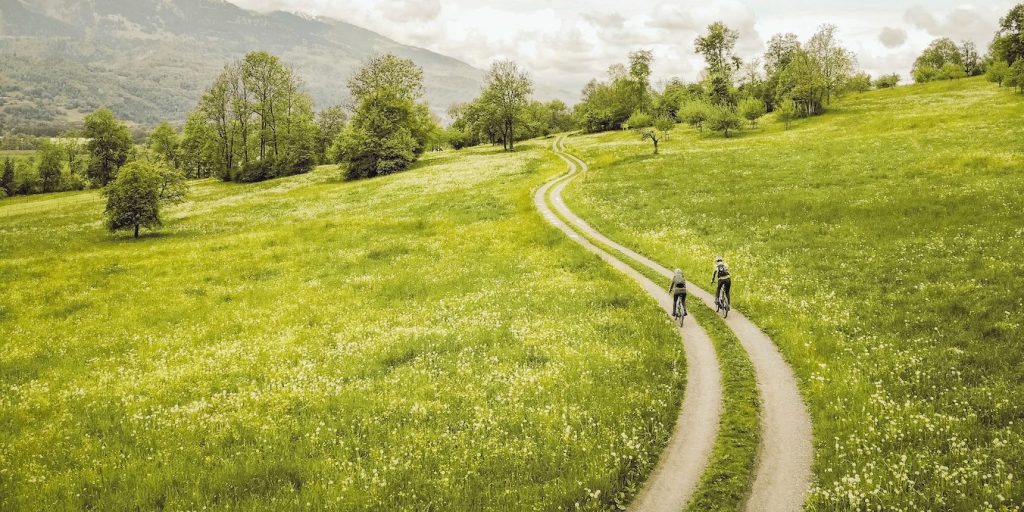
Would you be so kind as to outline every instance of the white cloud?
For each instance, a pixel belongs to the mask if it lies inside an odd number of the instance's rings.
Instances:
[[[804,41],[823,23],[837,24],[841,40],[858,55],[861,67],[873,74],[897,72],[906,75],[918,53],[935,37],[973,40],[985,49],[1000,16],[1006,13],[1017,0],[928,0],[927,9],[909,0],[861,0],[855,4],[844,0],[822,0],[809,4],[803,0],[713,0],[699,4],[658,0],[562,0],[519,0],[513,3],[484,0],[332,0],[230,0],[244,7],[265,11],[279,9],[332,17],[370,29],[403,43],[424,47],[463,60],[484,70],[495,59],[510,57],[532,72],[536,80],[575,93],[591,78],[602,77],[610,64],[625,61],[629,52],[643,47],[655,51],[655,82],[675,76],[690,80],[697,79],[704,64],[693,52],[693,41],[709,23],[720,20],[742,33],[736,50],[744,58],[758,57],[766,39],[776,32],[794,32]]]

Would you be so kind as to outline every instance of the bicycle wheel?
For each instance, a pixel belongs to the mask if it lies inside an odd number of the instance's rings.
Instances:
[[[678,324],[681,328],[683,326],[685,317],[685,302],[682,297],[678,297],[676,303],[676,307]]]

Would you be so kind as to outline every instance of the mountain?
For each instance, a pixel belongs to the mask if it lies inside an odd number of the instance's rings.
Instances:
[[[346,81],[368,56],[388,52],[413,60],[424,69],[426,99],[440,116],[452,102],[469,100],[479,94],[484,72],[465,63],[427,50],[401,44],[375,33],[335,19],[317,18],[282,12],[262,13],[246,10],[222,0],[0,0],[0,133],[10,130],[51,131],[80,120],[85,114],[105,105],[122,117],[138,124],[152,124],[161,120],[182,121],[224,65],[253,50],[268,50],[296,69],[319,108],[347,101]]]

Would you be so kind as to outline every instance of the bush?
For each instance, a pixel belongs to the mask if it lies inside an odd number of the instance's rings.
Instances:
[[[864,92],[869,90],[873,84],[869,74],[862,72],[850,77],[846,85],[846,90],[853,92]]]
[[[894,88],[898,85],[901,80],[901,78],[898,74],[882,75],[874,82],[874,86],[878,89],[883,89]]]
[[[680,119],[696,129],[702,131],[712,113],[712,108],[707,102],[699,100],[686,102],[679,111]]]
[[[649,114],[642,112],[634,112],[626,121],[623,125],[624,128],[629,129],[636,130],[653,126],[653,119]]]

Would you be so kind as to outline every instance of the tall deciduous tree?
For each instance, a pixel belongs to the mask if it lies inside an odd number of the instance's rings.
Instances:
[[[63,164],[63,154],[60,147],[46,139],[41,145],[38,150],[38,172],[42,185],[42,192],[54,192],[59,190],[60,186]]]
[[[819,73],[825,92],[825,103],[829,103],[833,96],[843,89],[845,83],[853,73],[856,60],[853,53],[842,47],[836,37],[837,27],[829,23],[820,27],[818,31],[811,37],[806,46],[806,50],[818,67]]]
[[[216,162],[220,176],[225,180],[254,181],[305,172],[312,168],[316,159],[316,130],[311,98],[301,91],[301,84],[295,73],[275,56],[265,52],[252,52],[237,62],[228,65],[204,95],[197,110],[213,130],[218,150]]]
[[[2,174],[0,174],[0,187],[5,191],[7,196],[13,196],[16,190],[15,181],[15,161],[11,158],[6,158],[4,162]]]
[[[344,109],[340,106],[333,106],[323,110],[317,114],[317,152],[320,163],[328,163],[328,151],[332,144],[344,129],[348,116]]]
[[[496,113],[500,123],[503,145],[506,150],[511,152],[514,148],[515,129],[528,103],[533,90],[533,84],[527,73],[514,62],[509,60],[494,62],[489,71],[482,98],[485,103],[491,106]]]
[[[174,167],[178,167],[180,138],[176,130],[166,121],[159,124],[148,137],[147,142],[147,148],[154,154],[165,160]]]
[[[214,126],[207,122],[202,112],[197,111],[190,113],[184,126],[179,149],[179,167],[184,173],[187,178],[207,178],[214,174],[219,158],[222,154],[219,150],[219,138]]]
[[[703,56],[707,64],[709,75],[721,75],[731,79],[733,72],[739,68],[740,60],[734,53],[735,47],[739,37],[739,33],[720,22],[715,22],[707,27],[707,33],[695,39],[695,49],[697,53]]]
[[[1012,8],[1000,21],[999,29],[992,43],[990,53],[994,60],[1003,61],[1010,65],[1024,58],[1024,2]]]
[[[349,82],[349,90],[356,103],[353,119],[339,137],[335,145],[338,154],[345,165],[346,178],[351,180],[390,174],[407,169],[424,151],[434,123],[425,104],[416,102],[422,97],[422,70],[410,60],[388,54],[371,58]]]
[[[84,137],[88,138],[87,149],[91,156],[88,175],[95,185],[104,186],[114,179],[119,168],[124,165],[130,154],[132,147],[132,140],[131,135],[126,125],[116,119],[112,111],[108,109],[100,109],[85,117]]]

